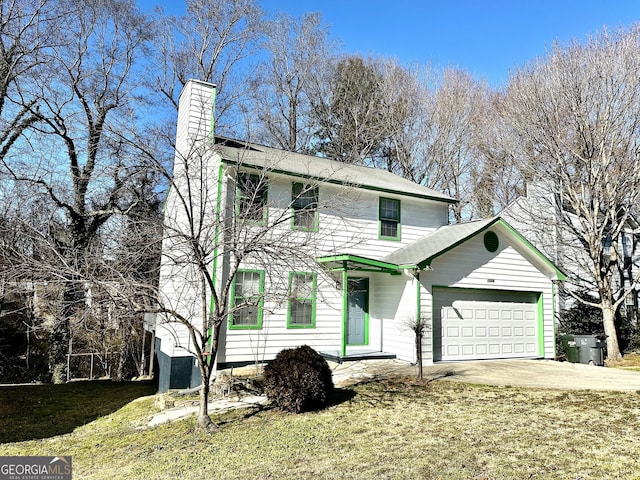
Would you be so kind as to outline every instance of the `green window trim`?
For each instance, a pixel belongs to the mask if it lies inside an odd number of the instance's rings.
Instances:
[[[268,217],[267,198],[268,200],[268,186],[266,177],[251,173],[241,172],[237,175],[236,196],[236,213],[237,217],[249,223],[263,225],[267,223]]]
[[[295,230],[300,230],[304,231],[317,232],[319,227],[318,210],[319,187],[297,182],[292,182],[292,198],[291,203],[292,213],[291,228]],[[312,222],[308,222],[308,218],[312,212],[313,216]]]
[[[317,285],[317,274],[310,272],[290,272],[289,277],[288,288],[289,296],[287,312],[287,329],[306,329],[315,328],[316,324]],[[309,323],[297,323],[293,320],[295,315],[292,314],[294,302],[302,304],[310,304],[311,307]],[[294,295],[293,289],[294,283],[294,279],[297,277],[311,277],[311,290],[310,295]]]
[[[230,292],[231,306],[231,312],[229,316],[229,324],[228,326],[230,330],[258,330],[262,328],[264,304],[264,288],[265,274],[263,270],[239,269],[234,277]],[[252,296],[253,301],[245,306],[244,308],[252,306],[256,308],[256,320],[255,324],[235,324],[234,321],[235,314],[244,307],[240,307],[234,312],[238,299],[246,299],[242,296],[236,297],[236,288],[238,277],[244,274],[258,274],[258,292]]]
[[[379,197],[379,239],[397,241],[401,240],[401,201],[398,199],[394,199],[383,197]]]

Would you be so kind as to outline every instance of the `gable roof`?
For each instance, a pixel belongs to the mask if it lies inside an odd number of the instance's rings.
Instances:
[[[398,265],[398,269],[417,267],[422,269],[427,268],[431,265],[432,261],[475,236],[492,227],[498,227],[509,237],[513,240],[520,243],[525,247],[524,252],[529,260],[536,263],[555,276],[559,280],[565,280],[566,276],[554,263],[504,220],[500,216],[471,222],[442,226],[432,233],[380,259],[381,262]]]
[[[382,261],[399,265],[414,265],[425,266],[430,264],[433,259],[467,240],[472,236],[491,226],[496,221],[495,217],[483,220],[443,226],[431,233],[382,258]]]
[[[342,185],[349,185],[364,189],[448,203],[458,203],[456,200],[444,194],[418,184],[387,171],[381,169],[344,163],[321,157],[291,152],[246,142],[242,142],[221,137],[216,137],[215,149],[221,156],[224,162],[255,169],[267,169],[274,172],[296,177],[312,179],[323,182]]]

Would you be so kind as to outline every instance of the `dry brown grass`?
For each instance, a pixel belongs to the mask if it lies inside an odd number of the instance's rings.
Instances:
[[[614,365],[615,368],[623,368],[621,369],[640,371],[640,352],[634,352],[625,355],[621,361]]]
[[[343,391],[337,402],[323,411],[300,415],[284,414],[269,409],[228,413],[214,419],[220,427],[211,435],[196,429],[194,418],[150,429],[141,427],[153,412],[153,397],[136,401],[117,412],[78,429],[70,434],[49,439],[0,446],[1,455],[50,454],[73,455],[75,478],[110,479],[213,478],[236,479],[505,479],[640,479],[640,439],[640,394],[561,391],[471,385],[437,381],[418,385],[410,377],[393,377],[364,383]]]

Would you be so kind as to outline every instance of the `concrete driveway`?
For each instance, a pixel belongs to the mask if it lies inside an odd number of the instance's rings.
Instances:
[[[640,372],[546,360],[487,360],[436,364],[431,366],[425,366],[423,371],[425,379],[439,379],[489,385],[578,390],[588,389],[592,390],[640,392]],[[334,382],[338,385],[344,385],[360,380],[390,374],[401,374],[416,375],[417,367],[398,361],[380,361],[370,360],[365,361],[332,365],[334,372]]]

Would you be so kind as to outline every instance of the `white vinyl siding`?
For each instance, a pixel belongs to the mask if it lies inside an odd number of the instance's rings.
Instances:
[[[317,248],[318,256],[334,254],[352,254],[374,259],[378,259],[432,232],[441,226],[447,224],[448,205],[440,202],[403,197],[400,203],[401,211],[401,241],[390,241],[379,238],[379,193],[350,187],[343,187],[322,183],[318,187],[317,232],[291,230],[292,218],[275,228],[273,233],[297,236],[312,239]],[[292,216],[292,182],[290,177],[276,174],[269,174],[268,214],[269,222],[275,222]]]
[[[405,275],[400,276],[384,274],[372,275],[371,290],[370,345],[375,347],[382,351],[395,353],[398,359],[411,362],[415,362],[415,348],[413,334],[406,325],[417,316],[417,293],[415,281],[413,277]]]
[[[187,83],[180,97],[182,102],[183,96],[189,103],[188,108],[180,108],[178,114],[176,143],[177,149],[183,153],[187,152],[194,142],[207,141],[209,134],[211,125],[212,107],[212,94],[209,86],[196,81],[192,81]]]
[[[408,244],[434,231],[448,222],[447,216],[448,206],[440,202],[410,198],[402,198],[400,204],[401,211],[400,218],[401,240],[391,241],[379,238],[379,193],[367,191],[355,191],[352,197],[346,198],[345,193],[340,191],[338,187],[331,185],[321,185],[320,200],[322,205],[327,205],[327,208],[320,208],[318,239],[326,244],[326,251],[351,254],[373,259],[379,259]]]
[[[202,325],[202,312],[199,273],[196,266],[190,262],[191,256],[190,246],[176,232],[189,230],[189,223],[184,207],[176,193],[176,189],[173,185],[169,190],[164,208],[164,220],[165,228],[162,249],[164,253],[160,267],[159,288],[162,303],[186,318],[190,318],[195,325]],[[218,197],[218,186],[219,158],[215,157],[208,162],[209,167],[201,179],[206,197],[200,199],[195,193],[191,214],[193,218],[200,219],[206,224],[215,225],[216,219],[215,205]],[[186,327],[169,316],[165,317],[159,316],[156,328],[156,337],[161,339],[161,350],[169,356],[187,356],[193,347]],[[175,185],[184,185],[176,171]],[[199,209],[204,204],[205,210],[201,216]],[[178,160],[175,165],[181,166]],[[208,209],[208,205],[215,206]]]
[[[317,290],[314,328],[289,328],[288,323],[288,303],[281,294],[279,298],[265,296],[263,321],[261,330],[231,330],[224,326],[221,335],[221,344],[225,347],[219,352],[218,363],[237,362],[263,362],[274,358],[277,353],[286,348],[292,348],[306,344],[318,351],[338,351],[341,344],[342,320],[342,303],[341,290],[336,288],[335,280],[319,271],[317,275]],[[269,276],[265,276],[265,291],[270,292],[273,288]],[[283,273],[285,281],[288,273]]]

